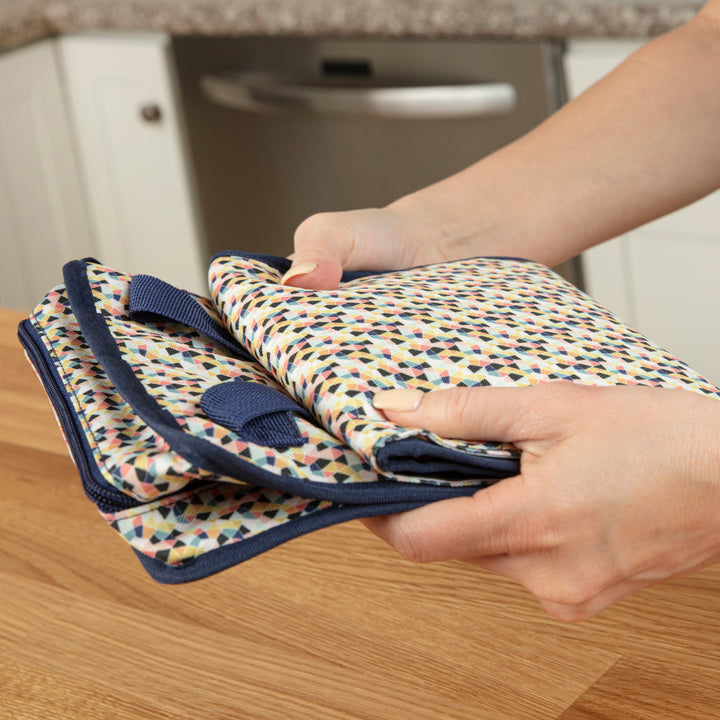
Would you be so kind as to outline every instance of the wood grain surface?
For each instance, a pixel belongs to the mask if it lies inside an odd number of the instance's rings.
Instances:
[[[162,586],[149,579],[132,552],[105,523],[83,493],[44,394],[14,335],[20,315],[0,310],[0,453],[0,541],[0,719],[220,720],[269,719],[357,720],[420,719],[604,720],[661,718],[709,720],[720,715],[720,566],[635,594],[591,621],[570,626],[551,619],[523,588],[458,562],[419,567],[403,561],[356,522],[309,534],[213,577],[183,586]]]

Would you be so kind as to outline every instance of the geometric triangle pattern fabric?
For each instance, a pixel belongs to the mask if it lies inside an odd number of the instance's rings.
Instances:
[[[496,456],[513,453],[511,448],[491,443],[468,443],[443,439],[422,430],[409,430],[389,424],[372,406],[372,396],[379,390],[410,387],[427,391],[443,387],[483,385],[500,387],[523,386],[561,380],[590,385],[634,384],[678,388],[720,397],[720,391],[702,376],[632,328],[547,267],[534,262],[509,258],[476,258],[350,279],[331,292],[281,286],[282,269],[266,259],[230,253],[214,257],[209,273],[211,295],[225,325],[269,373],[331,433],[345,442],[379,473],[378,454],[385,445],[413,435],[435,444]]]
[[[250,439],[209,418],[200,405],[205,392],[229,382],[258,384],[285,396],[285,389],[256,362],[232,353],[227,347],[180,323],[139,321],[130,317],[128,297],[132,276],[89,260],[85,266],[95,310],[103,317],[121,355],[152,399],[175,418],[183,430],[244,461],[258,471],[267,483],[260,486],[243,475],[220,474],[187,460],[133,410],[95,357],[70,306],[66,287],[59,285],[46,294],[27,322],[43,355],[30,358],[51,398],[63,395],[67,407],[54,403],[60,426],[77,467],[93,477],[84,477],[85,490],[96,503],[105,520],[145,559],[174,570],[184,569],[222,549],[241,544],[255,548],[236,557],[246,558],[312,528],[355,517],[380,514],[383,505],[354,494],[366,507],[350,508],[351,491],[381,484],[382,478],[350,448],[305,414],[293,415],[299,442],[280,448]],[[394,482],[401,486],[429,486],[467,494],[487,484],[482,480],[399,475]],[[221,320],[211,300],[195,296],[196,301],[217,323]],[[280,487],[290,481],[303,490],[293,493]],[[344,502],[330,499],[330,494],[341,495],[345,488]]]
[[[286,260],[230,253],[215,257],[210,268],[211,297],[184,296],[193,311],[234,336],[241,347],[219,340],[168,316],[137,319],[130,310],[131,276],[90,260],[69,264],[65,283],[51,290],[18,330],[26,352],[47,391],[86,492],[109,525],[134,549],[149,573],[162,582],[186,582],[223,570],[303,533],[346,520],[403,511],[442,498],[469,495],[516,470],[520,453],[511,445],[440,438],[424,430],[394,426],[371,406],[376,391],[407,386],[427,390],[458,385],[521,386],[560,380],[596,385],[635,384],[679,388],[720,398],[720,391],[683,363],[634,330],[544,266],[522,260],[478,258],[388,273],[349,274],[334,291],[313,291],[281,286]],[[425,472],[427,463],[399,471],[382,465],[408,447],[418,454],[472,457],[497,474],[446,472]],[[233,419],[274,410],[285,412],[292,427],[292,442],[268,442],[271,423],[250,433]],[[252,389],[250,396],[235,392],[223,397],[223,414],[204,411],[213,395],[228,386]],[[241,404],[260,397],[256,410]]]

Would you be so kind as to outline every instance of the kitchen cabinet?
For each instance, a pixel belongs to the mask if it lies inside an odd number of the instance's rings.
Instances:
[[[207,294],[206,270],[207,260],[195,212],[191,176],[187,166],[181,118],[177,110],[169,37],[163,34],[66,36],[0,55],[0,305],[30,310],[49,288],[61,281],[61,268],[65,261],[91,255],[122,271],[154,274],[188,289]]]
[[[720,301],[720,287],[717,282],[720,271],[720,191],[689,206],[584,253],[582,259],[583,272],[587,291],[640,331],[703,373],[716,384],[720,384],[720,334],[705,329],[715,327]],[[576,96],[613,69],[641,45],[638,41],[580,40],[570,43],[564,60],[569,96]]]
[[[97,257],[104,262],[127,272],[153,274],[190,290],[207,293],[206,262],[196,214],[180,115],[177,108],[174,72],[169,37],[163,34],[66,36],[59,40],[59,55],[65,72],[67,96],[77,135],[79,160],[86,181],[87,201],[93,225]]]
[[[0,305],[30,310],[47,290],[61,280],[60,269],[64,261],[94,253],[71,129],[64,103],[56,43],[46,41],[0,56]]]

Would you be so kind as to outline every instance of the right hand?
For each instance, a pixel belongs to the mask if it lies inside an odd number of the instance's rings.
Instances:
[[[586,619],[638,589],[720,561],[720,402],[686,390],[639,386],[593,387],[558,381],[521,388],[458,387],[425,393],[405,388],[376,393],[373,403],[391,423],[429,430],[443,437],[512,442],[522,451],[520,473],[466,497],[447,499],[401,514],[367,519],[362,522],[408,559],[420,562],[461,560],[498,573],[525,585],[555,617],[568,621]]]

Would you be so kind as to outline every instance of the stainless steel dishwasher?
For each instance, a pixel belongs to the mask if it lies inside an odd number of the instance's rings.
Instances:
[[[564,101],[560,46],[544,43],[394,40],[226,39],[189,37],[172,41],[207,253],[230,248],[283,255],[291,252],[293,231],[305,216],[321,211],[380,206],[454,172],[515,139],[537,125]]]

